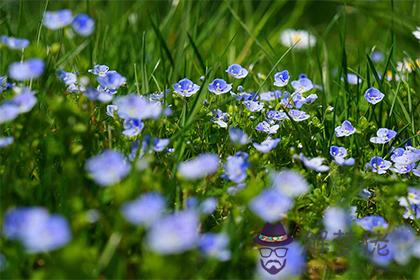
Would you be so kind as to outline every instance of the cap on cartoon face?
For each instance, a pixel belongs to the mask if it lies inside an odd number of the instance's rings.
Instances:
[[[264,225],[264,226],[260,234],[257,235],[254,239],[255,243],[259,244],[260,261],[261,267],[267,272],[272,275],[274,275],[281,271],[286,265],[286,258],[288,249],[286,246],[292,242],[293,238],[287,234],[282,224],[272,224],[268,223]]]

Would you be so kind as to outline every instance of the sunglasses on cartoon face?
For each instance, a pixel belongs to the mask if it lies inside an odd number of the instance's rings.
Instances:
[[[271,256],[274,250],[275,255],[280,258],[282,258],[286,256],[288,249],[289,248],[282,248],[282,247],[271,249],[273,248],[265,247],[261,247],[263,248],[259,248],[260,256],[266,258]]]

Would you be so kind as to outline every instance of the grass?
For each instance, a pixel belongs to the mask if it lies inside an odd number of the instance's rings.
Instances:
[[[418,178],[412,175],[380,176],[364,170],[364,165],[374,154],[387,157],[390,146],[376,147],[368,141],[380,126],[395,129],[399,133],[392,146],[402,146],[408,141],[418,148],[420,127],[419,69],[415,69],[404,81],[386,81],[386,70],[396,73],[397,61],[418,56],[418,42],[411,33],[419,23],[420,4],[416,1],[243,1],[60,1],[22,1],[0,2],[0,33],[29,39],[32,44],[22,53],[0,47],[0,75],[6,74],[9,63],[32,57],[42,57],[48,65],[42,78],[30,82],[39,102],[33,110],[14,121],[0,126],[0,135],[14,135],[14,144],[0,151],[0,222],[9,208],[21,206],[42,206],[67,218],[70,222],[73,236],[72,242],[62,249],[42,254],[25,254],[21,246],[0,236],[1,253],[6,257],[8,267],[0,273],[5,278],[253,278],[255,266],[252,236],[264,223],[246,207],[251,199],[268,185],[267,169],[293,168],[300,171],[311,184],[311,192],[299,198],[284,223],[303,232],[320,229],[322,225],[322,213],[329,204],[347,208],[357,204],[360,216],[375,214],[384,216],[391,226],[408,224],[419,234],[419,221],[404,220],[396,198],[406,195],[407,186],[419,186]],[[134,171],[122,182],[109,188],[100,188],[85,175],[84,164],[87,159],[110,147],[128,155],[131,141],[121,135],[122,124],[105,115],[105,105],[91,102],[83,95],[67,93],[55,73],[59,68],[85,75],[94,64],[106,64],[127,78],[127,86],[118,91],[119,96],[135,91],[141,94],[164,91],[181,78],[187,77],[199,84],[202,89],[186,101],[170,92],[165,95],[164,104],[172,104],[173,116],[148,123],[140,136],[147,134],[162,138],[170,138],[174,154],[150,154],[150,167],[140,172]],[[239,126],[259,143],[266,137],[253,128],[265,117],[260,113],[252,120],[250,112],[228,95],[216,96],[207,91],[207,84],[217,77],[231,81],[235,90],[239,84],[249,91],[262,92],[273,89],[273,73],[287,68],[294,79],[303,72],[324,89],[317,92],[319,99],[307,109],[313,118],[303,123],[285,122],[278,131],[281,141],[276,149],[264,155],[251,148],[244,148],[250,155],[251,168],[248,172],[247,188],[234,197],[225,192],[232,183],[221,179],[222,169],[215,175],[194,183],[185,182],[176,176],[178,163],[204,152],[215,152],[224,160],[239,150],[230,142],[227,131],[210,122],[211,110],[218,108],[230,114],[230,127]],[[171,209],[184,209],[187,197],[194,195],[202,199],[213,195],[220,200],[216,212],[202,223],[202,231],[227,232],[231,239],[232,259],[227,262],[203,259],[197,250],[173,256],[160,256],[151,252],[143,242],[146,230],[129,225],[119,213],[120,205],[152,189],[165,195]],[[356,249],[351,249],[343,269],[339,269],[334,255],[309,252],[303,277],[315,279],[362,279],[371,278],[414,279],[420,277],[419,262],[414,258],[404,267],[394,263],[383,269],[365,260]],[[96,20],[96,31],[89,37],[72,36],[68,30],[50,31],[41,25],[43,11],[69,7],[74,13],[85,12]],[[329,147],[333,144],[345,146],[356,160],[355,167],[345,168],[331,164],[330,173],[321,175],[304,167],[291,156],[302,151],[308,156],[329,158]],[[317,46],[301,51],[279,44],[279,32],[289,27],[309,30],[317,36]],[[231,63],[240,63],[251,70],[245,81],[230,80],[225,70]],[[346,118],[359,130],[354,137],[340,139],[335,137],[333,129]],[[371,106],[363,98],[364,91],[372,85],[379,89],[387,96],[379,105]],[[340,79],[351,71],[363,78],[361,84],[354,86]],[[102,214],[98,223],[88,223],[88,209],[96,209]],[[373,49],[385,53],[385,59],[378,64],[369,59]],[[375,194],[370,200],[362,200],[357,194],[366,187]],[[0,95],[1,101],[10,98],[9,93]]]

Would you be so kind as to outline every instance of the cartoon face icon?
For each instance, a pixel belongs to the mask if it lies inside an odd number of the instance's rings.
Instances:
[[[287,247],[259,247],[260,260],[260,264],[263,269],[272,275],[274,275],[278,273],[285,267],[287,259],[286,258],[287,253],[288,249]]]

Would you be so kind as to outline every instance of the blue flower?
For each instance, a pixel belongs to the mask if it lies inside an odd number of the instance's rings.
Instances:
[[[92,18],[85,14],[81,13],[76,16],[73,20],[72,25],[73,28],[76,32],[77,33],[82,36],[88,36],[92,34],[94,30],[95,26],[95,22]]]
[[[327,233],[327,239],[331,240],[335,238],[339,232],[345,233],[349,228],[351,220],[350,216],[344,209],[337,207],[329,207],[325,210],[324,214],[323,219],[324,226]]]
[[[303,111],[298,110],[294,109],[293,109],[289,111],[290,118],[291,117],[294,121],[298,122],[306,120],[310,117],[310,115]]]
[[[273,134],[277,133],[278,129],[279,129],[279,125],[278,124],[272,125],[266,121],[263,121],[256,126],[256,130],[269,134]]]
[[[325,172],[329,170],[329,168],[327,165],[323,165],[323,163],[325,160],[325,159],[321,157],[309,158],[306,157],[301,153],[299,156],[295,155],[294,158],[299,159],[303,162],[306,167],[315,171],[320,172]]]
[[[364,96],[365,96],[365,98],[369,103],[373,104],[373,105],[378,103],[379,102],[384,98],[384,94],[374,87],[370,87],[372,88],[367,89]]]
[[[271,186],[290,198],[293,198],[308,192],[309,188],[308,184],[304,177],[299,173],[295,171],[291,170],[284,170],[280,172],[273,172],[270,174]]]
[[[406,174],[410,172],[414,169],[415,165],[415,163],[407,164],[401,164],[397,163],[392,167],[391,166],[390,170],[399,174]]]
[[[250,112],[255,112],[260,111],[264,108],[264,104],[257,101],[253,101],[249,100],[248,101],[244,101],[243,103]]]
[[[147,242],[151,249],[155,252],[163,255],[181,253],[195,247],[199,241],[199,220],[197,214],[193,211],[185,210],[162,218],[153,224],[147,236]]]
[[[355,161],[354,158],[350,158],[346,159],[347,155],[347,149],[343,147],[335,146],[331,146],[330,149],[330,155],[334,158],[334,162],[339,165],[344,166],[349,166],[353,165]]]
[[[178,94],[185,97],[189,97],[196,93],[197,93],[200,88],[201,87],[195,84],[190,80],[186,78],[184,78],[177,83],[173,85],[174,91]]]
[[[356,131],[356,130],[353,126],[350,121],[346,120],[344,121],[343,121],[342,125],[336,127],[335,129],[335,133],[337,137],[346,137],[351,135],[355,133]]]
[[[411,164],[416,162],[420,160],[420,149],[417,149],[410,146],[407,146],[405,150],[401,148],[396,148],[398,149],[393,150],[393,154],[391,156],[391,160],[396,164]]]
[[[256,197],[250,202],[250,209],[257,215],[265,221],[271,223],[278,221],[284,217],[291,208],[293,204],[292,200],[288,197],[283,194],[275,188],[266,189]]]
[[[274,91],[264,92],[260,94],[260,100],[263,101],[273,101],[282,97],[281,91],[279,90]]]
[[[77,83],[77,76],[75,73],[67,72],[63,70],[59,70],[58,72],[57,70],[57,75],[59,79],[63,81],[65,85],[69,86]]]
[[[25,39],[11,37],[5,36],[1,36],[0,38],[0,42],[2,43],[11,49],[16,50],[24,50],[29,44],[29,40]]]
[[[370,216],[367,216],[356,220],[356,223],[360,226],[365,230],[372,232],[374,232],[378,230],[379,229],[386,229],[388,228],[388,224],[382,216],[374,215]]]
[[[399,205],[405,207],[405,212],[402,216],[406,219],[412,219],[412,220],[420,218],[420,189],[419,189],[412,187],[408,187],[408,192],[406,197],[401,197],[398,199],[399,203]]]
[[[162,109],[161,103],[158,101],[149,101],[144,97],[139,95],[133,94],[128,95],[119,97],[114,101],[114,105],[118,106],[118,115],[123,119],[136,119],[140,120],[149,119],[157,119],[161,115]]]
[[[360,84],[361,82],[361,78],[359,78],[356,74],[350,73],[348,73],[347,76],[347,80],[348,84],[355,85]]]
[[[271,110],[267,112],[266,115],[268,119],[276,121],[281,121],[287,119],[289,119],[288,118],[287,114],[283,111],[282,111]]]
[[[98,89],[90,88],[86,89],[86,90],[84,93],[84,94],[89,100],[94,101],[99,101],[103,103],[107,103],[111,101],[113,97],[114,96],[106,91],[105,92],[101,86],[98,86]],[[113,105],[107,105],[110,106],[115,106]]]
[[[19,88],[20,93],[13,98],[10,102],[12,104],[17,108],[19,113],[26,113],[30,111],[35,105],[37,103],[37,99],[34,94],[30,89],[30,88],[25,87],[23,88]]]
[[[239,183],[241,184],[236,184],[238,185],[228,187],[227,192],[230,195],[234,195],[239,191],[245,188],[246,187],[245,183]]]
[[[370,58],[371,56],[372,61],[377,62],[379,62],[383,60],[384,58],[384,54],[382,52],[378,51],[374,51],[371,55]]]
[[[271,137],[267,137],[263,142],[259,143],[253,143],[253,145],[259,152],[266,153],[270,152],[272,149],[276,148],[276,147],[280,141],[280,138],[271,139]]]
[[[232,89],[232,85],[227,83],[222,79],[214,79],[213,82],[208,85],[208,88],[209,90],[217,95],[223,94],[228,92]]]
[[[378,156],[375,156],[371,158],[370,162],[366,164],[366,168],[368,169],[372,169],[372,172],[380,174],[385,174],[387,171],[391,166],[391,162],[384,159]]]
[[[102,76],[98,76],[97,79],[98,83],[102,86],[109,89],[115,89],[115,90],[119,88],[126,83],[126,78],[122,76],[122,75],[115,71],[108,71]]]
[[[11,89],[13,85],[7,82],[7,76],[0,76],[0,94],[6,90]]]
[[[201,154],[194,158],[180,163],[178,168],[178,172],[180,176],[188,180],[192,180],[199,179],[213,174],[218,171],[219,165],[219,159],[217,155],[208,153],[203,153],[205,154]]]
[[[92,68],[94,69],[89,69],[88,72],[98,76],[105,76],[105,74],[109,71],[109,67],[105,65],[96,65]]]
[[[311,80],[307,78],[300,78],[299,80],[290,82],[292,86],[295,90],[295,92],[304,93],[312,89],[313,88],[313,84]]]
[[[212,119],[211,119],[213,123],[215,123],[221,127],[223,128],[227,128],[227,123],[229,119],[229,114],[221,111],[220,109],[217,109],[212,111],[213,115]]]
[[[118,183],[127,176],[130,170],[130,166],[122,154],[116,151],[112,150],[105,150],[104,152],[87,160],[85,168],[89,175],[95,182],[101,186],[106,187]]]
[[[153,150],[156,152],[162,152],[169,144],[170,140],[165,138],[163,139],[155,138],[153,141]]]
[[[144,123],[141,120],[137,119],[124,119],[123,127],[124,127],[122,134],[128,137],[133,137],[138,135],[142,131],[144,127]]]
[[[18,108],[12,103],[5,103],[0,105],[0,124],[10,121],[14,120],[19,114],[20,113]]]
[[[416,236],[412,229],[407,226],[403,225],[396,228],[388,235],[391,249],[393,252],[393,258],[397,263],[401,265],[405,265],[409,262],[413,252],[412,250],[416,241]]]
[[[392,130],[385,128],[379,128],[377,132],[377,137],[374,137],[370,138],[370,142],[377,144],[383,144],[387,143],[393,139],[397,134],[398,133],[393,130]]]
[[[229,66],[226,71],[230,76],[236,79],[240,79],[244,78],[248,75],[248,71],[240,65],[238,64],[233,64]]]
[[[250,141],[249,137],[248,136],[244,131],[239,128],[230,128],[229,130],[229,134],[231,142],[234,144],[241,145],[245,145],[249,143]]]
[[[225,172],[225,176],[230,180],[238,184],[241,183],[246,179],[247,175],[247,170],[249,166],[248,157],[249,157],[248,153],[243,152],[239,152],[232,156],[227,157],[227,161],[224,166]]]
[[[10,145],[14,142],[14,138],[12,137],[0,137],[0,148],[2,148]]]
[[[209,257],[214,258],[221,261],[226,261],[230,259],[231,253],[228,247],[229,245],[229,238],[225,233],[218,234],[208,233],[202,235],[199,242],[199,246],[201,251],[205,256]]]
[[[72,12],[71,11],[66,9],[61,9],[63,10],[51,11],[46,11],[44,14],[43,21],[43,25],[47,28],[52,30],[56,30],[64,27],[70,24],[73,20]]]
[[[24,246],[27,252],[34,253],[51,251],[64,246],[71,240],[71,234],[69,226],[66,220],[62,217],[58,215],[50,215],[45,209],[37,207],[31,208],[16,208],[8,211],[5,216],[4,220],[3,229],[4,234],[7,238],[20,241]]]
[[[287,85],[289,81],[289,72],[286,70],[279,72],[274,75],[274,85],[279,87],[283,87]]]
[[[44,63],[42,60],[38,59],[31,59],[21,62],[16,62],[9,65],[9,75],[12,79],[20,81],[24,81],[33,79],[37,78],[43,74],[44,70]]]
[[[202,201],[198,208],[200,214],[210,215],[212,213],[216,210],[218,204],[218,200],[217,199],[213,197],[208,197],[210,198],[206,198],[203,202]]]
[[[125,219],[131,223],[135,225],[142,225],[147,227],[152,225],[156,221],[162,217],[165,211],[166,204],[164,198],[158,193],[154,192],[150,192],[142,195],[135,200],[124,203],[121,208],[121,212]]]

